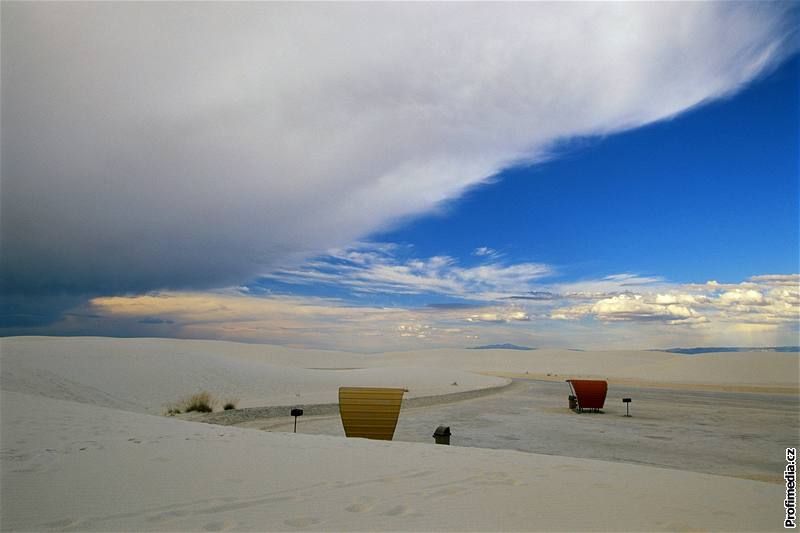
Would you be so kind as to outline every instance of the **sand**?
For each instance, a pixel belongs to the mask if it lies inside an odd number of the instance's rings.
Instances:
[[[338,386],[379,386],[408,388],[407,397],[428,396],[497,386],[509,383],[508,379],[480,375],[453,368],[430,368],[418,365],[377,366],[376,357],[338,352],[298,350],[273,346],[213,341],[137,339],[28,337],[1,339],[0,386],[7,390],[139,412],[160,413],[170,404],[189,394],[206,389],[221,400],[237,398],[239,407],[338,402]]]
[[[782,489],[776,485],[717,476],[586,459],[564,458],[503,450],[451,447],[260,431],[207,425],[15,393],[2,393],[4,437],[2,473],[3,530],[245,530],[657,530],[719,529],[749,531],[780,528],[778,508]]]
[[[524,377],[525,373],[546,379],[561,381],[568,378],[591,377],[621,382],[636,383],[700,386],[779,389],[783,392],[797,392],[800,385],[800,359],[797,352],[736,352],[687,355],[656,351],[578,351],[559,349],[540,349],[531,351],[511,350],[435,350],[389,353],[381,356],[382,364],[413,365],[417,363],[436,368],[456,368],[469,371]]]
[[[779,451],[797,441],[800,397],[785,395],[655,389],[611,386],[603,414],[575,414],[567,408],[567,384],[533,380],[520,380],[509,386],[468,400],[418,407],[411,403],[403,408],[394,437],[395,441],[433,443],[433,429],[443,424],[451,428],[451,443],[456,446],[519,450],[534,453],[625,462],[783,484],[784,456]],[[338,414],[333,412],[328,416],[303,417],[297,431],[307,434],[345,436]],[[291,418],[283,417],[242,420],[236,426],[288,432],[293,430]],[[622,397],[632,398],[630,417],[626,417]]]
[[[786,435],[797,435],[797,417],[791,405],[759,423],[773,397],[796,403],[797,394],[696,393],[691,402],[681,398],[673,415],[652,410],[647,394],[687,394],[640,390],[633,407],[638,418],[622,419],[618,406],[593,419],[564,410],[564,383],[531,382],[485,393],[509,380],[474,372],[564,374],[580,370],[585,376],[602,371],[622,379],[646,379],[659,368],[661,382],[737,385],[738,376],[749,386],[797,388],[798,354],[710,354],[686,356],[656,352],[603,352],[458,350],[368,355],[303,350],[223,342],[148,339],[24,338],[0,340],[0,446],[0,513],[2,530],[104,530],[196,531],[205,530],[311,531],[618,530],[781,530],[783,489],[779,483],[759,481],[759,472],[777,465]],[[243,404],[264,406],[333,401],[339,384],[406,386],[413,398],[479,390],[475,397],[403,410],[397,438],[420,442],[381,442],[324,435],[214,425],[158,415],[164,403],[201,388],[239,397]],[[640,456],[613,455],[620,446],[595,440],[605,424],[652,424],[643,432],[630,425],[619,434]],[[434,446],[424,434],[441,417],[459,421],[453,447]],[[497,443],[499,435],[535,440],[537,433],[547,433],[550,448]],[[723,471],[726,460],[734,473],[749,463],[753,479],[732,478]],[[717,464],[707,458],[721,442],[731,441]],[[303,420],[305,430],[337,420]],[[697,438],[703,424],[714,418],[704,438]],[[578,447],[556,450],[559,438]],[[757,433],[772,432],[772,440],[759,440]],[[525,405],[532,396],[541,406]]]

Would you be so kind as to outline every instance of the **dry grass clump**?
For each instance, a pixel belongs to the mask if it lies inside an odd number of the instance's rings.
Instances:
[[[236,407],[238,403],[238,399],[228,399],[224,404],[223,409],[226,410],[231,410],[236,409]]]
[[[170,404],[165,407],[164,411],[164,415],[167,416],[174,416],[181,413],[181,411],[180,407],[175,404]]]
[[[197,393],[187,396],[176,402],[168,404],[164,407],[163,414],[167,416],[174,416],[182,413],[197,412],[205,413],[212,412],[217,402],[211,393],[206,391],[202,391]]]
[[[183,412],[187,413],[190,412],[202,412],[204,413],[213,411],[214,404],[216,403],[210,392],[203,391],[194,394],[186,398],[182,403]]]

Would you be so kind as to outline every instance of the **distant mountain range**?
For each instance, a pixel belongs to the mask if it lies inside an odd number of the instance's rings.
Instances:
[[[719,352],[748,352],[752,351],[759,352],[796,352],[800,351],[800,346],[780,346],[778,347],[704,347],[682,348],[673,348],[654,351],[662,351],[681,354],[695,354]]]
[[[776,347],[705,347],[675,348],[651,350],[649,351],[661,351],[680,354],[686,354],[691,355],[696,354],[720,352],[800,352],[800,346],[778,346]],[[536,350],[537,348],[522,346],[509,343],[503,343],[501,344],[492,344],[467,348],[470,349],[482,350],[493,349],[520,350]],[[570,351],[582,351],[584,350],[572,349]]]
[[[536,348],[521,346],[508,343],[501,344],[493,344],[474,347],[468,349],[497,349],[520,350],[535,350]]]

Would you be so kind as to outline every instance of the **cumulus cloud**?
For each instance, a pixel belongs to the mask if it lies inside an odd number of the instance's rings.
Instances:
[[[168,288],[232,287],[273,269],[346,244],[405,217],[425,212],[512,164],[545,159],[553,142],[573,136],[603,135],[660,120],[734,91],[785,56],[792,21],[786,4],[768,2],[420,4],[416,3],[18,3],[4,3],[2,21],[2,288],[7,294],[43,292],[113,294]],[[385,270],[394,287],[441,266],[432,262]],[[496,273],[488,268],[470,273],[475,283]],[[516,274],[521,280],[536,274],[526,266]],[[442,290],[459,280],[431,280]]]
[[[660,294],[652,298],[646,298],[640,294],[630,295],[623,294],[602,299],[591,305],[581,305],[560,309],[553,312],[552,317],[558,319],[572,319],[590,315],[602,321],[663,321],[673,325],[691,323],[701,323],[707,320],[693,309],[684,305],[673,303],[658,303]],[[666,300],[662,295],[661,300]]]
[[[719,297],[719,301],[724,305],[765,305],[766,301],[763,294],[760,291],[752,289],[734,289],[722,293]]]
[[[572,320],[589,317],[608,322],[621,321],[657,321],[672,325],[696,325],[710,322],[723,323],[739,327],[745,324],[776,324],[797,328],[800,324],[800,277],[793,275],[753,276],[741,284],[722,284],[713,281],[702,284],[669,284],[662,282],[653,287],[641,286],[626,294],[593,294],[593,303],[576,303],[551,310],[551,317],[555,319]],[[577,302],[585,298],[572,298]]]

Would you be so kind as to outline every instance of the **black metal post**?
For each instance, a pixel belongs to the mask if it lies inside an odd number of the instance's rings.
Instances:
[[[293,408],[290,413],[291,416],[294,416],[295,420],[294,421],[294,433],[296,433],[297,423],[297,417],[303,415],[303,409],[295,408]]]

